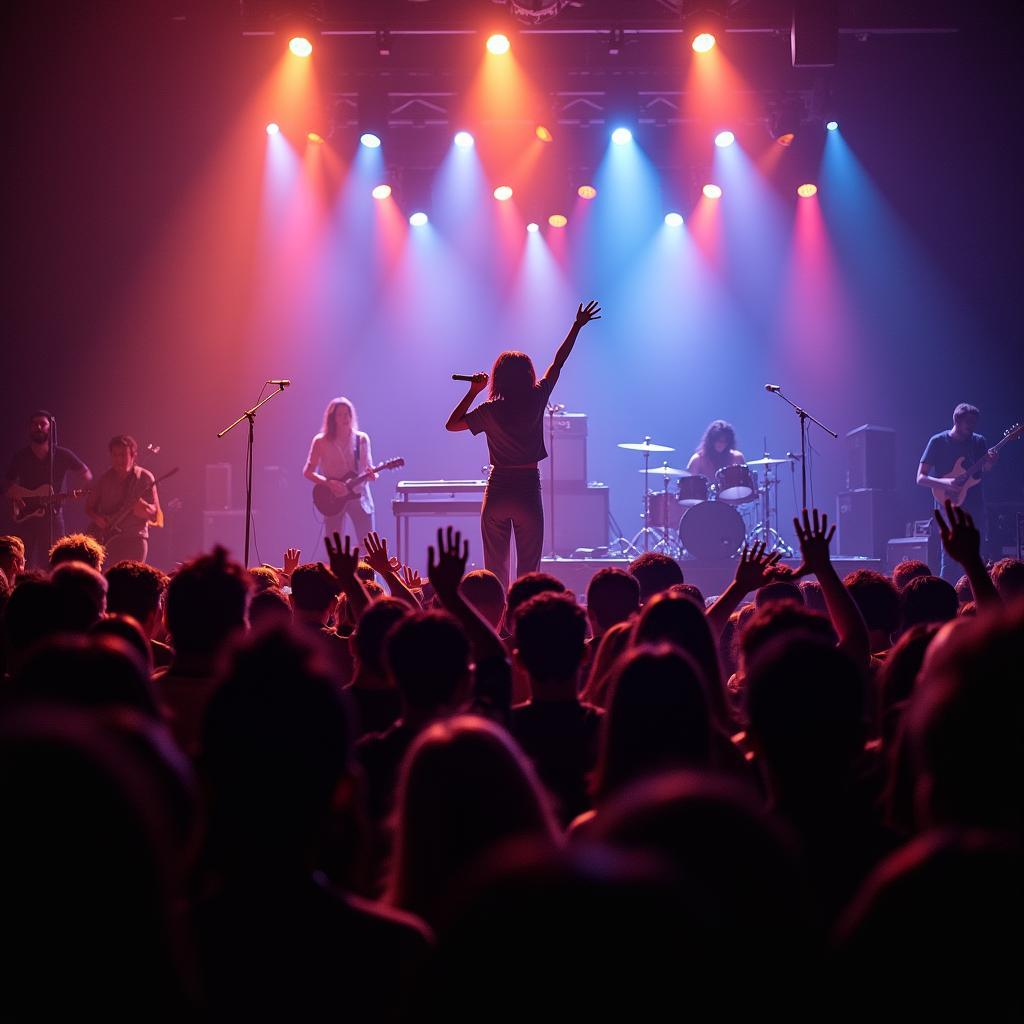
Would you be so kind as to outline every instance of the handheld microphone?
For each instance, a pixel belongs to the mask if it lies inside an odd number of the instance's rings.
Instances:
[[[770,384],[765,384],[764,389],[769,392],[778,393],[782,390],[780,385]]]
[[[470,375],[454,373],[451,376],[451,380],[458,381],[473,382],[473,375]]]
[[[267,380],[267,383],[283,388],[287,387],[291,385],[291,381],[286,379]]]

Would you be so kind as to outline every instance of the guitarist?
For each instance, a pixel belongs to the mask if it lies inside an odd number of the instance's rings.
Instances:
[[[960,458],[964,468],[981,461],[981,473],[987,472],[994,464],[998,456],[996,452],[989,450],[986,438],[974,432],[980,415],[978,407],[962,402],[953,410],[953,425],[950,430],[941,432],[931,437],[921,458],[916,483],[929,488],[948,488],[964,482],[956,480],[953,470]],[[986,520],[983,484],[979,483],[967,489],[961,506],[970,514],[985,540]],[[948,559],[943,545],[940,566],[940,576],[954,583],[960,574],[960,566]]]
[[[112,466],[100,476],[86,503],[86,512],[92,521],[91,531],[106,545],[106,564],[112,565],[125,560],[145,562],[148,551],[149,525],[160,520],[160,506],[153,473],[137,464],[138,443],[132,436],[124,434],[111,438],[108,446]]]
[[[369,436],[358,429],[357,415],[353,403],[347,398],[339,397],[332,400],[326,408],[321,432],[314,436],[303,472],[304,477],[314,483],[326,483],[337,496],[344,497],[350,490],[340,480],[348,473],[363,474],[372,464]],[[368,483],[355,487],[355,497],[348,502],[343,514],[325,519],[326,536],[336,532],[343,535],[342,522],[347,515],[352,527],[351,537],[361,539],[374,530],[374,506]]]
[[[51,484],[53,493],[64,493],[66,479],[70,473],[75,487],[83,486],[92,480],[92,475],[87,465],[69,449],[55,445],[51,448],[51,416],[45,409],[32,412],[29,422],[29,444],[15,454],[7,470],[5,492],[15,484],[30,491]],[[18,525],[16,532],[24,540],[26,564],[31,568],[45,569],[49,567],[48,553],[51,542],[51,527],[50,518],[52,514],[52,542],[56,541],[66,533],[62,509],[58,503],[50,503],[51,514],[28,518]]]

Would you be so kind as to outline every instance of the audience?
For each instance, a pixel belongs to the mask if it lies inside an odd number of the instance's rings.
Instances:
[[[597,573],[587,587],[587,611],[555,576],[531,572],[504,592],[489,572],[467,572],[468,545],[450,528],[426,554],[428,583],[389,556],[387,541],[371,533],[357,550],[336,535],[326,541],[329,567],[287,550],[284,570],[245,570],[219,548],[164,574],[140,562],[118,562],[101,575],[103,548],[80,534],[54,544],[52,572],[26,572],[19,538],[0,537],[0,611],[4,682],[0,695],[0,800],[7,827],[1,849],[4,911],[13,940],[4,1006],[12,1020],[77,1015],[182,1019],[255,1019],[581,1016],[664,1017],[667,1006],[690,1016],[949,1016],[1006,1019],[1019,1009],[1009,932],[1019,911],[1021,664],[1024,648],[1023,563],[1007,558],[986,569],[972,517],[950,504],[935,514],[940,542],[965,575],[955,589],[918,563],[901,563],[892,577],[861,569],[840,580],[831,561],[828,518],[811,509],[794,523],[802,564],[787,568],[760,544],[742,549],[731,580],[709,603],[661,553]]]

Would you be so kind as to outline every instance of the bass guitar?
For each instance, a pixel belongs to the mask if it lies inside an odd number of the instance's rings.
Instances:
[[[313,490],[313,502],[316,508],[326,519],[341,515],[350,501],[359,499],[355,488],[381,471],[399,468],[405,465],[405,458],[394,458],[371,467],[361,474],[349,471],[343,478],[331,478],[345,486],[345,493],[339,495],[326,483],[315,483]]]
[[[948,472],[941,474],[941,479],[952,479],[952,487],[932,487],[931,491],[937,504],[942,506],[947,499],[955,506],[961,506],[972,488],[981,482],[980,471],[990,452],[997,452],[1006,444],[1024,434],[1024,424],[1015,424],[1004,432],[1003,438],[983,456],[972,464],[965,467],[963,457],[958,458],[955,464]]]
[[[15,525],[36,517],[45,516],[51,506],[59,507],[65,499],[78,499],[88,493],[88,489],[77,489],[62,493],[54,493],[48,483],[31,490],[15,484],[10,487],[7,495],[12,501],[12,515]]]
[[[104,528],[95,527],[93,531],[98,540],[105,545],[123,532],[123,526],[125,522],[132,514],[137,501],[159,483],[179,472],[179,467],[175,467],[170,470],[148,484],[138,493],[134,493],[135,487],[133,483],[128,499],[107,520]]]

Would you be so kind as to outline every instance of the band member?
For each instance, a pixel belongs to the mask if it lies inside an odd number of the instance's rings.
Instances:
[[[124,560],[147,561],[149,526],[160,523],[161,511],[153,474],[137,464],[138,442],[129,435],[115,435],[108,444],[111,467],[99,477],[86,503],[86,512],[92,522],[91,530],[106,546],[106,565],[113,565]]]
[[[338,497],[344,497],[350,491],[341,481],[347,473],[362,474],[372,465],[369,436],[358,429],[357,415],[353,403],[345,397],[337,397],[330,402],[325,411],[321,432],[313,437],[303,476],[314,483],[325,483]],[[374,506],[368,482],[353,487],[356,497],[348,502],[342,514],[325,518],[325,529],[328,536],[334,532],[345,534],[341,524],[347,515],[352,527],[351,535],[357,543],[374,529]]]
[[[518,575],[538,570],[543,546],[544,520],[538,463],[547,457],[543,435],[543,419],[547,401],[583,325],[600,318],[600,307],[593,300],[584,307],[580,304],[575,320],[543,377],[538,382],[530,356],[518,351],[503,351],[496,359],[489,379],[487,373],[474,374],[467,393],[448,417],[447,431],[469,430],[475,435],[483,431],[487,438],[489,458],[493,468],[487,484],[481,512],[481,524],[485,567],[496,575],[507,589],[509,578],[510,535],[515,531]],[[491,380],[489,400],[470,411],[472,402]]]
[[[727,466],[745,464],[744,454],[736,449],[736,438],[733,426],[724,420],[715,420],[709,424],[696,450],[687,464],[687,471],[694,475],[703,476],[713,482],[718,471]]]
[[[963,402],[954,408],[952,428],[936,434],[930,438],[920,460],[916,483],[931,489],[961,488],[967,480],[958,478],[958,473],[980,461],[982,466],[973,476],[974,483],[963,492],[962,497],[950,495],[955,503],[970,513],[984,540],[987,528],[982,476],[996,463],[997,453],[989,450],[985,437],[974,432],[980,415],[978,407]],[[940,575],[950,582],[956,582],[961,571],[960,567],[947,557],[944,547],[940,545]]]
[[[69,449],[54,445],[52,451],[52,482],[51,477],[51,416],[46,410],[38,410],[31,415],[29,423],[29,445],[15,453],[7,471],[5,493],[9,493],[13,485],[31,491],[52,486],[52,494],[66,493],[69,476],[73,487],[82,487],[92,480],[92,475],[87,465]],[[15,531],[24,541],[26,550],[25,555],[28,568],[48,568],[48,553],[50,545],[66,533],[61,502],[46,502],[41,508],[42,514],[34,515],[16,524]],[[16,518],[28,508],[28,503],[15,497],[14,503]]]

